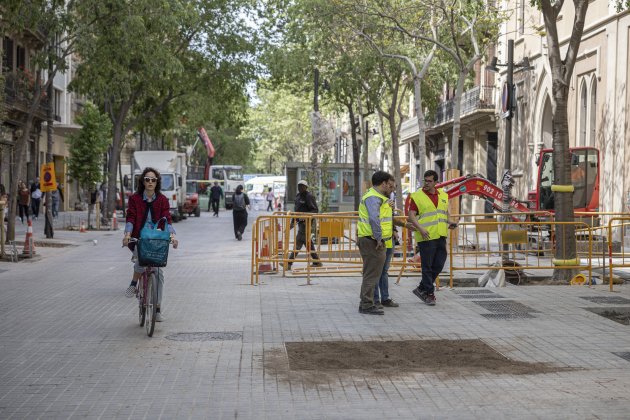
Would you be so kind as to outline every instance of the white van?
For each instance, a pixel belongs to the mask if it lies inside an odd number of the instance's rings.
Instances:
[[[275,210],[278,203],[283,203],[284,199],[286,184],[286,176],[259,176],[246,181],[245,184],[244,189],[250,199],[252,207],[256,210],[264,210],[267,206],[266,197],[270,187],[272,188],[274,195],[274,201],[273,206]]]

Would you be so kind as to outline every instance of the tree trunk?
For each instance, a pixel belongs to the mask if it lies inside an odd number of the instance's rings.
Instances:
[[[453,99],[453,128],[452,128],[450,165],[449,169],[459,169],[459,142],[461,123],[461,99],[463,94],[464,86],[468,71],[460,71],[456,89],[455,97]]]
[[[383,130],[383,118],[381,114],[377,112],[378,116],[378,127],[380,139],[381,151],[380,162],[379,166],[381,171],[385,171],[389,168],[385,168],[385,159],[387,155],[387,147]],[[391,161],[390,164],[391,166]]]
[[[361,197],[360,190],[360,161],[359,146],[357,136],[357,129],[356,131],[358,125],[355,121],[355,116],[354,111],[352,108],[352,104],[348,105],[351,130],[352,145],[353,165],[354,191],[354,210],[358,211],[360,201]]]
[[[556,79],[552,85],[555,106],[552,105],[554,118],[553,123],[553,150],[554,184],[563,186],[572,184],[571,180],[567,108],[568,86]],[[575,225],[571,224],[567,225],[556,225],[555,240],[555,258],[560,265],[577,265],[572,263],[563,264],[559,262],[576,259]],[[573,192],[554,191],[555,217],[557,221],[574,223]],[[568,281],[576,274],[575,270],[561,269],[554,269],[554,280]]]
[[[402,195],[402,186],[400,181],[401,177],[400,170],[400,160],[399,153],[393,153],[393,175],[396,182],[396,207],[400,209],[403,208]],[[387,119],[390,127],[392,143],[392,150],[397,151],[399,148],[399,134],[394,113],[390,113]]]
[[[418,130],[418,153],[419,157],[418,162],[417,179],[410,179],[410,191],[414,191],[420,176],[423,176],[426,169],[426,151],[425,128],[424,116],[421,103],[421,79],[414,76],[414,106],[416,114]],[[409,168],[409,169],[411,173],[411,168]]]
[[[106,199],[104,196],[104,213],[107,220],[111,217],[116,205],[116,174],[118,166],[118,162],[120,154],[120,147],[122,138],[127,133],[123,133],[123,123],[122,125],[123,118],[120,118],[114,122],[113,131],[113,141],[108,164],[107,194]],[[96,215],[96,217],[100,217],[100,215]]]
[[[47,191],[44,198],[45,206],[44,214],[45,216],[45,234],[46,238],[51,239],[54,237],[54,233],[52,213],[52,201],[51,192]],[[47,140],[46,163],[53,163],[52,147],[53,149],[53,111],[52,106],[53,102],[51,99],[47,111]],[[52,59],[49,59],[48,78],[54,77],[53,70],[53,64]],[[52,83],[49,83],[47,91],[48,97],[52,99],[54,91]],[[55,178],[55,184],[57,181]]]
[[[34,119],[34,112],[28,114],[26,121],[23,127],[22,135],[16,139],[15,148],[15,164],[13,174],[10,185],[9,198],[9,211],[7,231],[7,240],[15,240],[15,222],[17,214],[17,204],[18,180],[25,178],[24,169],[26,158],[26,149],[33,125]],[[29,180],[23,179],[26,183]]]

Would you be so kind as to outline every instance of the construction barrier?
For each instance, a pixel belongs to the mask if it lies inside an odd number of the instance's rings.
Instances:
[[[453,287],[453,276],[458,271],[465,271],[474,277],[480,277],[488,270],[503,270],[508,275],[512,275],[519,284],[526,271],[538,270],[538,274],[552,277],[554,270],[573,270],[572,272],[582,273],[589,284],[592,280],[592,234],[585,235],[586,249],[584,257],[570,258],[572,254],[571,248],[577,249],[576,236],[571,234],[572,231],[588,232],[590,228],[585,222],[558,222],[554,221],[532,222],[496,221],[484,214],[485,218],[478,218],[470,222],[459,222],[458,235],[451,235],[449,243],[450,286]]]
[[[453,277],[459,270],[478,278],[490,269],[504,269],[506,274],[517,283],[533,270],[539,276],[552,278],[555,270],[572,270],[567,284],[590,284],[594,283],[593,268],[602,266],[600,246],[606,245],[606,264],[625,268],[630,258],[612,237],[620,235],[619,218],[613,218],[607,227],[601,225],[601,219],[615,214],[580,213],[575,222],[556,222],[548,212],[506,213],[452,215],[460,220],[459,227],[449,232],[449,285],[453,287]],[[361,276],[362,262],[357,245],[357,212],[319,214],[277,212],[271,215],[260,216],[253,225],[251,284],[258,284],[260,273],[278,273],[284,276],[306,277],[309,285],[313,276]],[[398,226],[398,237],[389,271],[398,275],[397,284],[403,275],[421,275],[420,259],[414,255],[413,233]],[[397,216],[397,220],[405,220],[406,216]],[[602,280],[606,274],[604,269],[601,274]]]
[[[625,241],[627,229],[630,228],[630,216],[626,216],[624,217],[612,217],[608,223],[608,241],[609,249],[608,247],[609,262],[608,266],[609,270],[609,285],[610,291],[613,291],[613,268],[617,267],[624,268],[630,267],[630,253],[626,256],[625,249]],[[613,241],[616,229],[618,234],[622,240],[621,246],[619,252],[614,252],[613,247]]]
[[[258,284],[260,273],[282,273],[282,275],[303,276],[307,277],[307,284],[311,284],[311,276],[361,275],[362,262],[357,245],[357,233],[356,225],[358,218],[357,212],[316,214],[310,213],[295,213],[277,212],[273,214],[258,217],[253,227],[251,279],[251,285]],[[395,270],[404,265],[407,253],[407,236],[403,234],[399,243],[395,248],[390,269]],[[405,216],[399,216],[399,220],[406,220]],[[301,249],[297,249],[299,244]]]

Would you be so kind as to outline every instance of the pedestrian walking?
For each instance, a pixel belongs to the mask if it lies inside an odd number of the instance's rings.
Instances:
[[[215,181],[213,186],[210,190],[210,200],[208,208],[208,211],[210,211],[210,204],[212,207],[214,217],[219,217],[219,209],[220,199],[224,197],[223,189],[219,185],[218,181]]]
[[[38,218],[40,209],[42,194],[40,187],[40,179],[38,176],[35,181],[31,185],[30,191],[31,193],[31,207],[33,218],[36,219]]]
[[[294,260],[301,248],[306,245],[306,249],[311,251],[310,253],[313,260],[312,266],[319,267],[323,265],[320,260],[318,255],[315,251],[314,245],[310,239],[306,237],[306,218],[297,218],[298,230],[296,235],[294,251],[290,253],[288,260]],[[318,207],[314,196],[308,190],[308,184],[306,180],[302,180],[298,182],[298,193],[295,199],[295,204],[294,211],[300,213],[318,213]],[[296,220],[292,218],[289,229],[293,229]],[[292,262],[288,262],[288,269],[291,270]],[[313,223],[311,226],[311,232],[315,231]]]
[[[266,211],[273,211],[273,207],[274,197],[273,188],[271,187],[269,187],[266,195],[266,199],[268,203],[268,205]]]
[[[18,206],[19,216],[23,225],[24,221],[24,217],[28,218],[30,205],[31,195],[30,191],[28,187],[21,179],[18,183]]]
[[[248,196],[243,191],[243,185],[238,185],[235,191],[233,199],[233,216],[234,232],[236,239],[240,241],[242,240],[242,236],[248,223],[248,213],[247,211],[250,207],[250,201]]]
[[[458,223],[448,223],[448,195],[441,189],[435,188],[438,178],[437,172],[429,170],[424,173],[424,187],[411,195],[408,220],[415,228],[415,238],[417,242],[418,253],[420,254],[422,275],[420,283],[412,292],[426,304],[432,306],[436,304],[436,299],[434,293],[435,288],[434,283],[443,268],[447,258],[446,239],[449,228],[455,228]]]
[[[393,232],[393,210],[388,202],[389,198],[395,187],[395,181],[392,175],[383,171],[376,171],[372,177],[372,187],[363,195],[359,207],[359,219],[357,223],[358,233],[358,245],[363,264],[362,274],[363,278],[361,286],[359,312],[363,314],[378,315],[384,315],[384,310],[376,306],[374,302],[375,288],[381,277],[386,260],[386,252],[387,242],[392,240]]]

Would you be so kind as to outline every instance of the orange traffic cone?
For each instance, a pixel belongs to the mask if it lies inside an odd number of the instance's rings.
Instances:
[[[82,233],[86,233],[86,231],[85,224],[83,220],[81,220],[80,223],[80,228],[79,232]]]
[[[262,248],[261,252],[260,257],[268,257],[270,256],[268,246],[268,240],[266,232],[263,235]],[[273,271],[272,265],[268,262],[264,263],[259,264],[258,271],[259,273],[263,273],[275,271],[274,269]]]
[[[30,217],[28,217],[27,222],[28,224],[27,229],[26,236],[23,249],[23,255],[31,255],[31,256],[35,254],[35,249],[34,245],[33,236],[32,222]]]
[[[111,223],[112,230],[118,230],[118,226],[117,215],[116,211],[114,210],[112,218],[112,225]]]

